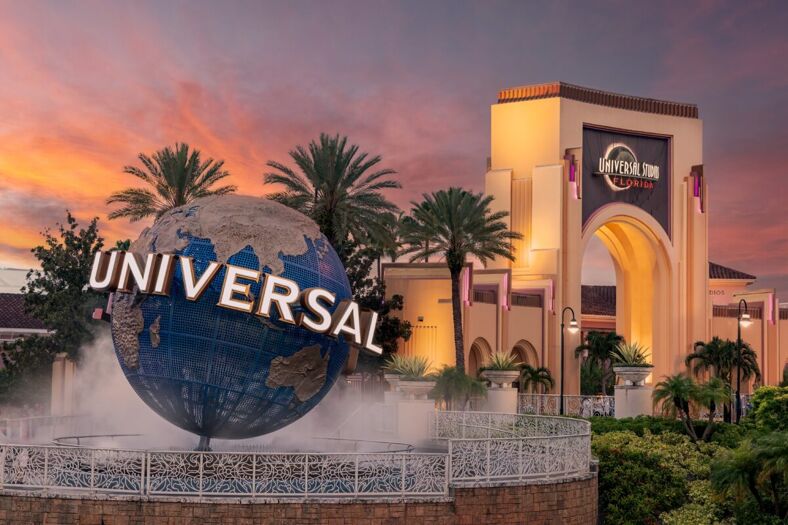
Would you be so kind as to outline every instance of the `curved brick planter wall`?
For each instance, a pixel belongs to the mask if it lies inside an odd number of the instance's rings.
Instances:
[[[385,501],[354,500],[332,501],[321,500],[256,503],[213,501],[202,503],[191,501],[149,501],[131,498],[98,498],[24,495],[10,491],[0,493],[0,523],[12,525],[25,524],[135,525],[139,524],[174,525],[197,523],[201,525],[232,523],[245,524],[295,524],[366,525],[417,524],[464,525],[530,524],[593,525],[597,520],[597,483],[596,472],[578,479],[553,483],[453,489],[451,497],[425,500]]]

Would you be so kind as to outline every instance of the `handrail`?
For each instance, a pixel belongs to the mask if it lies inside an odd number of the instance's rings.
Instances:
[[[399,498],[447,497],[451,486],[492,485],[517,481],[526,483],[543,480],[556,480],[588,474],[590,462],[590,423],[575,418],[477,412],[438,412],[433,415],[433,436],[446,444],[446,453],[396,452],[361,453],[357,452],[216,452],[114,449],[49,445],[0,444],[0,491],[19,490],[49,493],[122,494],[154,498],[167,497],[189,498],[230,497],[255,500],[262,498]]]

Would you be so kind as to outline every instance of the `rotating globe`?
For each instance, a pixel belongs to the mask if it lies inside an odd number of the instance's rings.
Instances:
[[[246,438],[272,432],[293,422],[315,407],[335,383],[348,357],[349,347],[342,337],[334,338],[280,320],[275,309],[269,318],[217,307],[226,267],[222,266],[198,301],[185,298],[182,270],[175,264],[168,296],[116,291],[112,301],[112,337],[120,367],[134,390],[151,409],[173,424],[205,438]],[[335,305],[351,297],[350,285],[340,259],[314,222],[295,210],[266,199],[233,195],[206,197],[165,213],[130,246],[133,253],[169,253],[191,258],[195,274],[199,277],[212,260],[279,276],[295,281],[301,290],[319,286],[336,295]],[[253,297],[259,297],[262,279],[250,286]],[[297,315],[301,306],[293,305]]]

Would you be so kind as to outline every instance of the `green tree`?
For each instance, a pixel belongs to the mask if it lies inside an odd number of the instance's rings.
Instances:
[[[536,392],[539,386],[541,386],[543,393],[548,392],[555,385],[549,369],[542,367],[534,367],[527,364],[522,366],[519,380],[522,390],[534,393]]]
[[[34,335],[14,341],[5,342],[0,353],[0,362],[4,366],[0,371],[0,401],[17,406],[41,404],[45,405],[49,403],[51,394],[51,368],[53,356],[60,350],[52,337]]]
[[[715,490],[723,497],[730,497],[737,501],[740,508],[746,508],[747,499],[753,499],[761,513],[774,516],[779,520],[788,520],[788,445],[788,432],[772,432],[743,441],[738,448],[724,453],[711,464],[711,482]],[[743,519],[742,523],[752,521]]]
[[[613,383],[612,360],[613,354],[617,346],[624,341],[624,338],[614,332],[608,332],[590,331],[587,335],[586,340],[576,348],[575,353],[577,356],[581,355],[584,351],[588,350],[588,360],[595,362],[598,368],[600,389],[597,393],[609,394],[609,390]],[[581,374],[583,370],[581,367]]]
[[[95,325],[91,318],[92,309],[100,304],[105,295],[93,291],[87,287],[94,255],[103,247],[104,241],[99,235],[96,217],[85,228],[81,228],[71,213],[67,211],[66,224],[58,224],[57,235],[48,230],[44,231],[44,244],[31,249],[41,268],[27,273],[27,283],[23,290],[26,312],[43,322],[48,329],[54,332],[52,338],[59,351],[68,353],[70,357],[76,357],[79,347],[93,338],[91,327]]]
[[[715,418],[717,407],[729,402],[731,397],[731,391],[729,385],[725,383],[722,379],[714,377],[710,379],[707,383],[698,386],[693,394],[692,399],[702,406],[708,408],[707,424],[700,439],[703,441],[709,441],[715,425]]]
[[[380,369],[381,359],[385,359],[392,353],[397,351],[399,339],[407,341],[410,337],[412,332],[412,324],[393,313],[402,310],[404,303],[404,297],[396,294],[386,298],[386,286],[383,280],[371,277],[371,268],[375,261],[379,260],[380,252],[374,248],[360,246],[357,242],[352,242],[352,248],[345,267],[354,297],[362,309],[373,310],[379,314],[375,343],[380,345],[383,350],[383,356],[372,356],[364,352],[359,355],[357,369],[361,372],[370,372]]]
[[[667,376],[655,386],[653,397],[655,403],[661,406],[663,413],[679,416],[685,428],[687,435],[695,442],[699,439],[691,419],[690,410],[690,402],[695,394],[696,386],[692,378],[681,374],[676,374],[671,376]]]
[[[465,372],[460,287],[460,275],[470,257],[476,257],[484,266],[490,260],[498,256],[513,260],[512,240],[521,238],[521,234],[511,231],[504,220],[509,212],[494,212],[489,208],[494,197],[472,193],[460,188],[453,187],[430,194],[424,194],[422,203],[414,202],[409,221],[403,221],[404,253],[411,253],[411,261],[437,254],[443,257],[448,267],[451,279],[452,303],[456,365],[459,370]],[[424,247],[424,239],[430,239],[428,247]]]
[[[734,341],[724,340],[715,336],[710,342],[699,341],[695,343],[695,350],[686,357],[685,362],[687,366],[691,366],[694,374],[698,375],[704,372],[708,372],[722,380],[733,387],[733,375],[737,366],[741,365],[741,374],[742,380],[747,381],[752,378],[760,379],[761,375],[757,362],[757,355],[746,342],[742,345],[740,361],[738,347]],[[730,399],[725,405],[725,422],[730,421]]]
[[[8,402],[29,404],[48,401],[47,379],[51,371],[51,364],[55,353],[66,352],[72,358],[77,358],[79,348],[93,338],[94,323],[91,319],[92,309],[102,303],[104,296],[91,290],[87,287],[93,257],[103,246],[95,217],[86,228],[81,228],[68,210],[65,224],[58,224],[56,234],[49,230],[43,231],[44,243],[31,250],[38,261],[40,269],[28,271],[26,285],[22,288],[26,312],[41,321],[52,334],[44,336],[33,336],[2,344],[0,355],[4,366],[0,374],[0,398]]]
[[[125,166],[123,171],[140,179],[150,186],[153,190],[142,188],[129,188],[112,194],[107,200],[107,204],[120,203],[122,207],[110,213],[109,218],[128,218],[133,222],[152,216],[157,218],[172,209],[189,203],[196,199],[209,196],[232,193],[238,188],[233,185],[212,188],[216,183],[230,175],[228,171],[223,169],[224,161],[215,161],[211,158],[203,161],[199,150],[189,148],[186,143],[176,143],[174,148],[166,147],[154,153],[152,157],[142,153],[137,156],[144,167]]]
[[[268,195],[269,198],[295,209],[311,217],[343,260],[347,257],[347,243],[350,238],[365,245],[375,242],[381,245],[391,244],[391,221],[398,208],[382,194],[384,190],[401,188],[400,183],[389,177],[397,172],[391,169],[378,167],[383,158],[359,152],[359,146],[347,143],[347,137],[333,136],[321,133],[318,142],[312,141],[307,147],[297,146],[289,154],[298,171],[280,162],[270,161],[266,164],[274,171],[264,174],[264,183],[280,185],[284,190]]]

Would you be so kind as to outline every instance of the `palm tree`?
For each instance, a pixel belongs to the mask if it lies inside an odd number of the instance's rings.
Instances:
[[[202,197],[232,193],[238,188],[234,184],[211,189],[213,185],[228,176],[229,172],[223,169],[224,161],[215,161],[211,158],[202,162],[200,150],[191,150],[186,143],[176,143],[174,148],[166,147],[154,153],[152,157],[141,153],[137,156],[144,167],[124,166],[123,171],[140,179],[152,187],[154,191],[142,188],[129,188],[112,194],[107,200],[107,204],[120,203],[124,206],[108,214],[110,219],[125,217],[133,222],[152,216],[159,217],[168,211]]]
[[[521,238],[521,234],[509,230],[508,225],[503,220],[509,215],[506,211],[492,212],[489,207],[494,197],[472,193],[460,188],[453,187],[430,194],[424,194],[422,203],[414,202],[409,221],[403,221],[403,238],[406,245],[402,253],[411,253],[411,262],[424,257],[439,255],[445,259],[451,277],[452,303],[456,365],[461,371],[465,371],[460,290],[460,277],[469,257],[475,257],[484,265],[497,255],[514,261],[512,240]],[[431,239],[425,247],[424,239]]]
[[[456,367],[444,366],[438,373],[435,378],[436,383],[430,396],[440,401],[444,402],[448,410],[465,410],[472,397],[483,397],[486,393],[486,387],[483,382],[467,375]]]
[[[390,226],[393,214],[399,209],[384,196],[381,190],[401,188],[400,183],[388,177],[395,174],[394,170],[378,167],[382,159],[379,155],[370,157],[368,153],[359,153],[359,146],[347,143],[347,137],[331,136],[321,133],[318,142],[312,141],[307,148],[299,145],[289,153],[299,172],[277,161],[268,161],[266,165],[275,170],[264,175],[264,184],[280,184],[284,189],[267,197],[304,213],[312,218],[337,252],[344,258],[344,245],[349,237],[366,245],[370,240],[382,245],[390,244]]]
[[[723,452],[712,462],[710,480],[715,491],[720,495],[740,500],[752,497],[762,513],[775,515],[784,522],[788,519],[788,491],[786,485],[788,477],[788,434],[781,432],[773,432],[745,440],[735,449]]]
[[[549,369],[542,367],[535,367],[527,364],[522,366],[520,378],[521,389],[530,391],[532,393],[536,393],[537,388],[541,385],[543,392],[549,391],[554,386],[554,382]]]
[[[715,377],[722,379],[727,384],[732,385],[733,373],[737,366],[741,366],[741,377],[746,381],[752,378],[759,380],[761,376],[757,361],[757,356],[747,342],[742,342],[741,355],[741,361],[739,357],[739,351],[735,342],[714,337],[710,342],[699,341],[695,343],[695,351],[689,354],[685,360],[686,366],[691,367],[695,375],[708,371]],[[725,405],[724,418],[726,422],[730,422],[730,398]]]
[[[601,370],[600,383],[600,392],[607,395],[607,387],[608,383],[612,377],[612,370],[611,366],[613,354],[617,346],[623,342],[624,338],[620,335],[613,332],[606,332],[590,331],[587,335],[585,342],[577,347],[575,351],[576,356],[581,355],[584,351],[588,350],[588,359],[596,362]]]
[[[704,384],[697,387],[692,398],[695,401],[700,405],[709,408],[707,424],[700,439],[707,442],[711,437],[714,426],[715,418],[717,407],[730,401],[731,397],[731,390],[728,384],[718,377],[714,377]]]
[[[655,386],[653,397],[655,404],[661,405],[662,413],[669,414],[678,414],[689,437],[696,443],[698,437],[691,420],[690,411],[690,401],[695,394],[696,386],[694,382],[691,378],[681,374],[666,377]]]
[[[735,351],[735,343],[715,336],[711,341],[707,342],[699,341],[695,343],[694,351],[688,355],[685,360],[686,366],[691,367],[694,374],[697,375],[709,371],[713,376],[718,377],[727,383],[730,383],[731,373]]]

